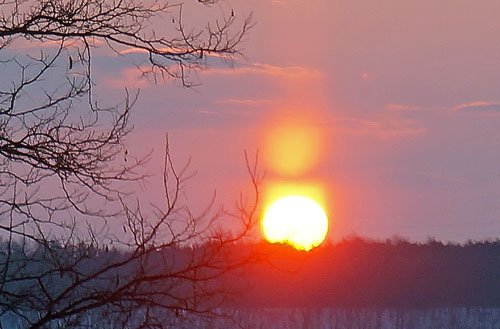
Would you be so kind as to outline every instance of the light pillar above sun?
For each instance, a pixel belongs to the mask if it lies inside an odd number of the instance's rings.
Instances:
[[[267,165],[274,171],[279,174],[289,176],[296,176],[301,175],[312,169],[318,162],[321,157],[321,148],[322,134],[320,129],[295,120],[291,122],[285,122],[270,128],[267,132],[264,157]]]
[[[276,116],[269,127],[264,131],[264,160],[269,171],[280,179],[267,183],[264,190],[264,211],[261,223],[262,232],[265,239],[271,243],[277,243],[288,244],[299,250],[309,250],[320,245],[326,238],[329,226],[326,203],[325,190],[322,184],[313,181],[310,174],[322,159],[324,140],[324,134],[319,119],[311,114],[299,116],[295,113],[291,115],[290,112],[283,112]]]

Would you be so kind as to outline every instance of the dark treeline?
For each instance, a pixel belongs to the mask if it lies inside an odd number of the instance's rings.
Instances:
[[[357,238],[352,238],[339,243],[326,245],[309,252],[298,252],[284,246],[260,246],[263,256],[260,261],[248,267],[246,271],[233,280],[231,284],[240,287],[240,293],[235,301],[247,306],[280,307],[348,307],[405,308],[468,307],[500,307],[500,241],[471,242],[464,245],[446,244],[433,240],[423,243],[411,243],[402,239],[396,239],[384,241],[374,241]]]
[[[227,246],[224,252],[217,252],[234,263],[239,257],[246,263],[218,277],[211,284],[221,287],[229,306],[292,308],[296,307],[367,308],[408,308],[473,307],[500,307],[500,241],[471,242],[463,245],[446,244],[433,240],[423,243],[414,243],[399,239],[376,241],[359,238],[351,238],[335,244],[327,244],[308,252],[300,252],[286,246],[262,243]],[[71,258],[73,254],[90,253],[80,268],[90,269],[102,262],[126,257],[126,252],[106,247],[81,246],[51,248],[51,257],[55,257],[54,250],[58,250],[58,257]],[[196,248],[168,248],[149,256],[155,272],[163,266],[175,267],[174,263],[182,265],[197,254],[206,253],[211,247],[206,245]],[[39,264],[45,253],[40,247],[34,249],[12,245],[9,258],[15,258],[17,254],[23,254],[25,259],[31,259],[34,264],[23,264],[24,271],[40,271]],[[7,254],[5,241],[0,244],[0,263],[4,263]],[[56,289],[65,277],[56,273],[53,288]],[[118,277],[118,273],[111,273],[111,278]],[[119,277],[126,277],[128,273],[120,273]],[[219,258],[219,264],[224,264],[223,260]]]

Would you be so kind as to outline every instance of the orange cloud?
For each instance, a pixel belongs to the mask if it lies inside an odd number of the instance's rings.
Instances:
[[[284,0],[272,0],[272,3],[276,5],[284,5],[288,4],[288,1]]]

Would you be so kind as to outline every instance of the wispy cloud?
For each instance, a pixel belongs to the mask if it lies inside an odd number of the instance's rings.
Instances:
[[[198,113],[208,115],[215,115],[219,114],[219,112],[211,110],[198,110]]]
[[[154,83],[144,77],[142,72],[139,68],[133,67],[128,67],[122,69],[118,75],[114,77],[107,76],[105,79],[105,83],[108,87],[113,88],[122,88],[127,87],[140,88],[144,88],[149,86]]]
[[[188,48],[172,47],[159,47],[154,49],[159,53],[163,53],[180,54],[188,52],[192,50]],[[134,54],[142,54],[149,53],[149,51],[143,48],[137,47],[130,47],[119,51],[117,52],[121,55]],[[222,56],[218,54],[204,53],[203,57],[207,56],[216,57],[220,57]]]
[[[389,103],[384,106],[384,109],[389,112],[403,113],[406,112],[416,111],[420,109],[418,106],[407,104],[393,103]]]
[[[337,125],[347,133],[362,136],[372,136],[378,138],[409,137],[424,134],[426,130],[419,121],[414,119],[384,114],[373,118],[351,117],[340,118],[336,119]]]
[[[252,106],[268,105],[273,103],[274,101],[270,99],[236,99],[230,98],[232,99],[221,99],[214,102],[218,104],[229,105]]]
[[[312,78],[316,77],[318,78],[323,76],[323,74],[320,70],[302,66],[279,66],[267,64],[256,63],[251,65],[231,68],[215,68],[209,69],[203,72],[204,74],[215,75],[263,75],[294,78],[295,77]]]
[[[500,102],[480,101],[475,101],[473,102],[465,103],[455,106],[452,110],[456,112],[495,112],[500,113]]]
[[[129,48],[122,50],[118,52],[120,55],[137,54],[141,54],[148,53],[148,51],[144,49],[135,47],[130,47],[132,48]]]

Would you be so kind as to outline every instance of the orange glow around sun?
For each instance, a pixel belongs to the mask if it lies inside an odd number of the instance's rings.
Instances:
[[[261,228],[265,239],[271,243],[277,243],[288,244],[299,250],[310,250],[320,245],[325,239],[328,232],[329,224],[328,218],[326,212],[324,190],[322,186],[318,184],[308,183],[291,183],[275,181],[271,184],[266,185],[264,197],[266,203],[264,212],[261,223]]]

